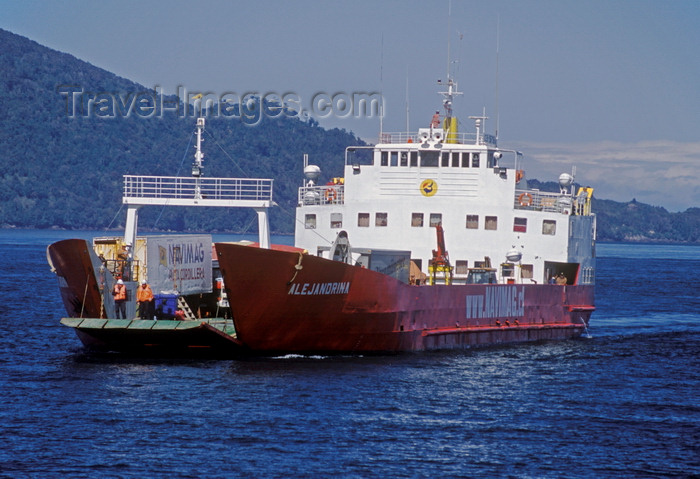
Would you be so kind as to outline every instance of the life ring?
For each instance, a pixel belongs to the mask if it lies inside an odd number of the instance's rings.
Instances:
[[[335,189],[326,189],[324,195],[327,202],[334,202],[337,198],[337,193]]]
[[[527,193],[522,193],[518,198],[519,204],[526,207],[531,205],[533,199],[531,194]]]

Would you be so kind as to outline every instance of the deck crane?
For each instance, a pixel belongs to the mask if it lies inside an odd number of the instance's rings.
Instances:
[[[450,263],[448,253],[445,246],[444,231],[440,223],[435,226],[436,230],[437,240],[437,250],[432,250],[433,256],[428,268],[429,272],[429,284],[431,285],[436,284],[436,281],[441,280],[447,285],[451,284],[453,275],[453,268]]]

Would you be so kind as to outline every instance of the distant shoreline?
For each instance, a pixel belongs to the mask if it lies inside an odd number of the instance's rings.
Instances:
[[[67,228],[55,226],[44,228],[32,226],[0,225],[0,230],[27,230],[50,231],[62,231],[66,232],[77,231],[113,232],[118,233],[123,232],[124,228],[101,228],[97,227],[87,228]],[[183,230],[139,228],[139,233],[175,234],[221,234],[244,235],[257,235],[257,231],[253,232],[247,231],[243,232],[224,230]],[[285,232],[271,231],[271,235],[280,236],[293,236],[295,233]]]
[[[681,245],[700,246],[700,241],[684,241],[662,240],[656,240],[648,238],[618,240],[606,238],[604,239],[597,239],[595,243],[614,244],[664,245]],[[155,229],[141,228],[140,232],[144,233],[161,234],[211,234],[252,235],[256,235],[258,232],[243,232],[220,230],[205,231],[201,230],[186,230],[182,231],[161,229]],[[108,229],[96,228],[84,228],[76,229],[57,227],[41,228],[35,227],[8,225],[1,225],[0,230],[16,230],[61,231],[67,232],[74,231],[85,231],[114,232],[115,234],[123,231],[123,228],[112,228]],[[294,232],[277,232],[273,231],[271,234],[277,236],[294,236]]]

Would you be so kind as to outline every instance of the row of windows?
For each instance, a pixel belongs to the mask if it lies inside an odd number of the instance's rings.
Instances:
[[[432,151],[381,151],[380,166],[387,166],[416,167],[420,164],[421,167],[446,167],[479,168],[481,155],[477,152],[444,152]],[[493,152],[487,152],[487,167],[493,167]]]
[[[542,235],[556,235],[556,220],[543,220],[542,225]],[[527,218],[515,217],[513,224],[513,232],[527,233]],[[374,226],[379,227],[384,227],[388,226],[388,213],[384,212],[376,212],[374,219]],[[466,215],[466,220],[465,227],[468,229],[479,229],[480,221],[479,215]],[[484,230],[497,230],[498,224],[498,218],[495,216],[484,216]],[[330,220],[330,228],[342,228],[343,222],[342,213],[331,213]],[[411,222],[411,227],[424,227],[424,213],[412,213]],[[370,213],[358,213],[357,224],[358,227],[370,227]],[[430,213],[428,218],[430,227],[434,227],[442,223],[442,213]],[[308,229],[315,229],[317,225],[316,214],[306,214],[305,219],[305,227]]]

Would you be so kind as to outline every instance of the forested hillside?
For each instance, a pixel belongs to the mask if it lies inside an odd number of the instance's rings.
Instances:
[[[121,208],[122,174],[188,176],[194,153],[192,138],[195,125],[195,114],[184,115],[171,111],[152,116],[133,114],[141,105],[132,103],[136,96],[155,97],[155,93],[146,88],[65,54],[47,48],[25,38],[0,29],[0,146],[0,227],[87,229],[122,228],[126,212]],[[343,154],[346,146],[361,142],[350,133],[340,129],[324,130],[314,121],[282,116],[275,119],[265,117],[255,126],[248,126],[238,118],[208,117],[204,144],[205,176],[275,178],[274,197],[279,206],[271,214],[272,232],[292,233],[297,190],[303,180],[302,165],[304,152],[323,169],[323,179],[342,175]],[[700,207],[681,213],[670,213],[664,209],[635,202],[621,203],[594,198],[594,210],[598,216],[598,238],[604,241],[659,241],[700,243]],[[141,210],[139,223],[140,229],[227,231],[240,232],[257,229],[253,211],[160,209],[153,207]],[[100,115],[100,110],[86,113],[89,106],[80,92],[91,92],[93,99],[108,98],[124,100],[116,116]],[[533,187],[556,189],[556,184],[531,181]],[[169,97],[166,102],[175,103],[178,97]]]
[[[136,114],[108,117],[84,114],[87,110],[76,93],[78,107],[73,109],[72,91],[106,92],[113,98],[125,98],[143,92],[153,95],[148,89],[65,54],[51,50],[25,38],[0,29],[0,99],[0,146],[0,226],[74,229],[120,227],[124,224],[125,210],[119,213],[124,174],[189,176],[194,152],[192,137],[196,122],[194,114],[184,115],[172,111],[149,117]],[[274,199],[280,206],[271,212],[271,230],[279,232],[292,232],[297,188],[302,184],[303,154],[308,153],[311,161],[321,166],[325,177],[341,175],[345,147],[360,141],[345,130],[323,130],[316,122],[283,117],[276,119],[264,118],[257,126],[247,126],[241,120],[229,118],[208,118],[204,138],[205,176],[275,178]],[[256,229],[255,214],[247,209],[233,212],[220,209],[206,210],[161,209],[143,208],[140,214],[140,227],[168,230],[194,229],[242,231],[251,225]],[[176,96],[165,99],[175,103]]]

